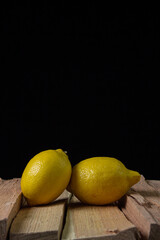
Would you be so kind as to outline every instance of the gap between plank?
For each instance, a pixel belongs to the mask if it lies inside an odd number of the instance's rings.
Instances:
[[[61,231],[59,239],[60,240],[62,239],[62,236],[65,224],[66,224],[66,219],[68,208],[68,207],[73,196],[73,195],[71,192],[70,195],[69,195],[67,200],[65,204],[64,210],[64,214],[63,218],[62,223]]]

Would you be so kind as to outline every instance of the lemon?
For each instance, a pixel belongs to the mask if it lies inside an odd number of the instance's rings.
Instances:
[[[23,172],[21,180],[21,189],[23,194],[27,200],[28,204],[33,205],[46,204],[54,200],[64,191],[68,184],[71,176],[72,167],[67,155],[60,149],[55,150],[49,150],[43,151],[34,156],[28,163]]]
[[[73,167],[72,172],[71,179],[67,189],[75,195],[80,201],[88,204],[99,205],[103,205],[111,203],[121,198],[129,189],[129,188],[140,180],[140,174],[135,171],[129,170],[124,166],[122,162],[114,158],[106,157],[92,157],[94,158],[89,158],[80,162]]]

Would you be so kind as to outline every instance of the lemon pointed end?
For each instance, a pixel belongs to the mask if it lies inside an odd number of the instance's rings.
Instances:
[[[140,181],[141,176],[140,173],[139,173],[136,171],[129,170],[129,180],[130,186],[132,186]]]

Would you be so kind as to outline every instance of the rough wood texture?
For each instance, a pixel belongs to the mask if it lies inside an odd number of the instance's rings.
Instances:
[[[21,192],[20,183],[20,179],[4,180],[0,179],[0,240],[2,240],[6,239],[9,227],[13,219],[16,215],[20,208],[21,204],[21,196],[22,196]]]
[[[150,185],[154,188],[160,193],[160,181],[158,180],[147,180],[147,183]]]
[[[133,240],[138,239],[138,234],[137,230],[134,225],[129,222],[124,215],[117,206],[113,205],[103,206],[94,206],[84,205],[78,201],[74,196],[69,205],[67,213],[66,221],[62,237],[63,240],[66,239],[70,240],[74,239],[78,240],[79,239],[83,240],[86,239],[90,239],[121,240],[128,239]]]
[[[148,184],[144,177],[142,176],[141,175],[141,180],[136,184],[132,187],[132,189],[141,195],[149,202],[152,204],[157,205],[159,208],[160,206],[160,194],[159,192],[155,190],[155,188]]]
[[[143,176],[142,175],[141,180],[141,181],[132,187],[131,190],[120,202],[122,209],[122,210],[129,220],[133,222],[134,225],[138,228],[141,233],[143,239],[157,240],[160,239],[160,213],[159,204],[160,198],[159,194],[152,186],[148,185]]]
[[[35,240],[42,239],[48,240],[53,239],[59,239],[61,233],[63,222],[65,210],[65,207],[69,194],[67,191],[64,191],[62,195],[55,201],[49,205],[33,207],[25,207],[20,210],[12,224],[10,231],[10,240],[30,240],[37,239]]]

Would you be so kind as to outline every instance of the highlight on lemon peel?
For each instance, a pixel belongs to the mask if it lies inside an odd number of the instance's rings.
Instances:
[[[51,150],[46,150],[39,153],[32,158],[28,163],[23,172],[21,180],[21,189],[23,194],[27,201],[30,206],[37,205],[46,204],[51,202],[57,198],[66,188],[69,182],[71,175],[72,168],[69,159],[67,155],[64,151],[60,149],[55,150],[49,149]]]
[[[87,204],[98,205],[103,205],[111,203],[120,199],[124,195],[125,195],[130,188],[139,181],[141,176],[138,172],[127,169],[122,162],[114,158],[108,157],[92,157],[94,158],[89,158],[82,161],[77,164],[73,167],[72,172],[71,178],[68,187],[67,185],[67,190],[71,192],[82,202]]]

